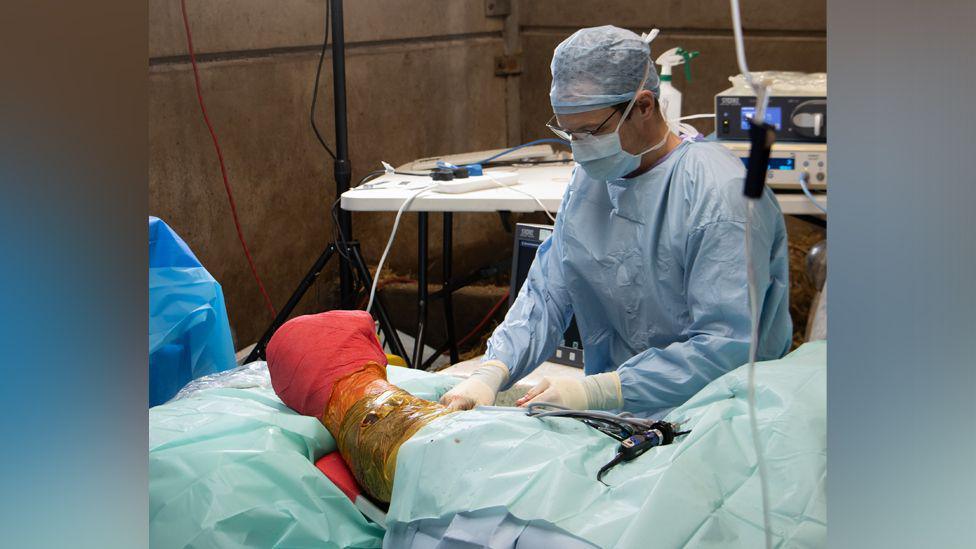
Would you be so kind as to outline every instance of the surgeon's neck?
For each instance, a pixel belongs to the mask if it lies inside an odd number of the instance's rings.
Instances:
[[[641,161],[638,168],[624,177],[627,178],[637,177],[645,173],[655,166],[659,161],[680,145],[682,139],[675,134],[665,125],[663,130],[668,132],[668,139],[664,146],[659,149],[647,153],[642,156]]]

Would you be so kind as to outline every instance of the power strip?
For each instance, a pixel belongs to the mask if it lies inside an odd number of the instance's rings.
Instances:
[[[497,188],[501,186],[510,186],[518,184],[518,174],[511,172],[484,172],[490,175],[473,176],[465,178],[459,178],[449,181],[437,181],[432,190],[439,193],[456,194],[464,193],[493,188]]]

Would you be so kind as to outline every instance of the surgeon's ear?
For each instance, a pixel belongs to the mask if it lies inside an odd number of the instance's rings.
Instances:
[[[656,103],[654,99],[653,93],[647,90],[641,90],[637,97],[636,106],[639,112],[642,117],[648,118],[653,114],[656,109]]]

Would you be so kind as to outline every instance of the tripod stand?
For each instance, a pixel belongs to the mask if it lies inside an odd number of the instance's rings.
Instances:
[[[340,306],[347,309],[353,307],[353,269],[363,287],[369,288],[372,284],[372,279],[361,254],[358,242],[346,239],[352,235],[351,213],[340,208],[338,214],[339,240],[329,244],[313,265],[246,358],[245,363],[266,358],[265,353],[267,345],[274,333],[287,319],[335,254],[339,255],[340,295]],[[351,173],[348,148],[344,55],[344,33],[343,29],[342,0],[331,0],[330,7],[332,39],[332,56],[336,142],[334,172],[337,199],[350,188]],[[393,353],[409,360],[396,331],[378,295],[374,308],[382,330]]]
[[[369,288],[372,284],[371,276],[361,255],[358,242],[331,242],[319,257],[299,284],[286,304],[271,323],[243,363],[266,359],[265,353],[267,345],[277,329],[287,320],[291,313],[334,255],[339,254],[341,265],[347,265],[351,262],[361,283],[364,287]],[[378,295],[374,306],[381,328],[392,351],[400,357],[408,357],[383,305]]]

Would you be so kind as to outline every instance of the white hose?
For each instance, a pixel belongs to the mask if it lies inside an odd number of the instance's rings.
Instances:
[[[754,116],[754,120],[761,122],[765,119],[765,113],[768,97],[764,86],[759,82],[755,81],[747,66],[744,48],[744,42],[738,0],[730,0],[731,14],[732,18],[736,55],[739,70],[756,95],[757,99],[756,110]]]

